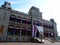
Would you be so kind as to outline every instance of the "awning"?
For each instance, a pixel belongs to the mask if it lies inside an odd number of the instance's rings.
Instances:
[[[9,28],[15,28],[13,26],[9,26]]]
[[[17,19],[21,19],[20,15]]]
[[[29,19],[25,20],[29,22],[30,20]]]
[[[16,27],[16,29],[21,29],[18,27]]]
[[[15,16],[10,16],[13,18],[15,18]]]
[[[24,20],[26,20],[26,18],[21,19]]]
[[[31,29],[27,28],[28,31],[31,31]]]
[[[22,18],[18,18],[16,19],[20,19]]]
[[[25,30],[25,27],[24,27],[19,28]]]

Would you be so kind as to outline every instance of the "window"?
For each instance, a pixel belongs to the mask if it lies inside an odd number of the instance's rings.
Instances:
[[[14,26],[13,25],[9,25],[7,34],[9,35],[13,35],[15,32]]]
[[[21,22],[21,17],[19,15],[16,20],[17,22]]]
[[[21,23],[21,19],[16,19],[18,20],[16,21]]]
[[[31,20],[29,19],[27,19],[27,24],[31,24]]]
[[[45,25],[44,23],[43,27],[48,28],[48,25]]]
[[[26,24],[26,20],[22,20],[22,23]]]
[[[26,31],[25,27],[22,27],[21,31],[21,35],[24,36],[26,35]]]
[[[19,35],[18,36],[20,35],[20,30],[18,29],[15,30],[15,35]]]
[[[52,26],[51,28],[53,29],[55,27]]]
[[[16,19],[14,15],[11,15],[10,20],[11,21],[15,21]]]
[[[8,28],[8,33],[7,31],[8,35],[13,35],[14,33],[14,29]]]
[[[27,29],[27,36],[31,36],[31,31],[28,31]]]
[[[39,23],[40,26],[42,26],[42,23]]]
[[[42,24],[38,21],[37,21],[34,23],[38,26],[42,26]]]
[[[24,36],[26,35],[26,30],[21,29],[23,30],[21,30],[21,35]]]
[[[53,26],[49,26],[50,29],[53,29]]]
[[[39,23],[36,23],[37,26],[39,26]]]
[[[16,26],[15,31],[15,35],[18,35],[19,37],[20,33],[20,26]]]
[[[28,21],[27,24],[31,24],[31,21]]]

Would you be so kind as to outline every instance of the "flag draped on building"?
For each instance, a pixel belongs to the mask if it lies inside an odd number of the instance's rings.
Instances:
[[[34,36],[34,25],[32,25],[32,39]]]
[[[41,32],[43,33],[43,27],[34,25],[31,27],[33,27],[32,30],[32,37],[36,37],[37,30],[39,32]]]
[[[36,34],[38,30],[36,26],[36,25],[31,26],[33,27],[32,30],[32,37],[36,37]]]
[[[34,37],[36,37],[36,32],[37,34],[38,29],[35,24],[34,26]]]

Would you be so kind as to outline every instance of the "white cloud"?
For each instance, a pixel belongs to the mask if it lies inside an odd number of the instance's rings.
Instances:
[[[20,1],[7,1],[10,2],[12,4],[20,4]]]
[[[28,13],[29,9],[27,8],[22,8],[18,9],[14,9],[21,12]]]
[[[47,5],[42,8],[43,14],[43,18],[47,19],[54,18],[55,22],[56,20],[57,25],[57,29],[59,33],[58,35],[60,35],[60,0],[48,0],[48,1]]]

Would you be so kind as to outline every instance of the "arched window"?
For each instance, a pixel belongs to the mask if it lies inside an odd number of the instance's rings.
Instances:
[[[21,29],[21,34],[22,36],[26,36],[26,29],[27,28],[23,27]]]
[[[26,24],[26,18],[23,18],[22,21],[22,23]]]
[[[48,28],[48,25],[47,24],[43,24],[43,27]]]
[[[53,26],[50,25],[49,28],[52,29],[53,29]]]
[[[31,36],[31,28],[27,28],[27,36]]]
[[[17,22],[21,23],[21,17],[19,15],[16,20]]]
[[[13,35],[14,33],[14,26],[13,25],[9,25],[7,34],[9,35]]]
[[[27,36],[31,36],[31,31],[27,30]]]
[[[20,27],[18,26],[16,26],[15,31],[15,35],[18,35],[19,37],[20,33]]]
[[[42,26],[42,23],[38,22],[40,21],[35,21],[35,24],[38,26]]]
[[[31,20],[29,19],[27,19],[27,24],[31,24]]]
[[[13,15],[10,16],[10,21],[15,21],[16,19],[17,18]]]

